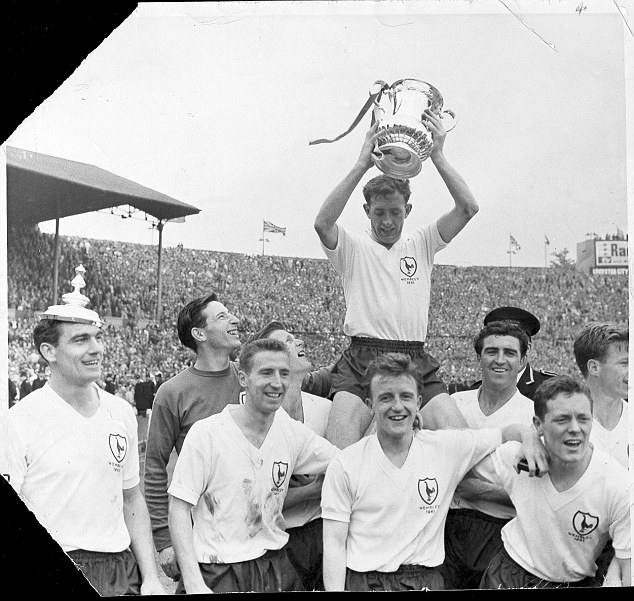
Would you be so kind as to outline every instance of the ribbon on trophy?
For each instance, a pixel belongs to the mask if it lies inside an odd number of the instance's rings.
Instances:
[[[347,135],[359,124],[361,120],[372,106],[377,104],[380,100],[382,95],[389,87],[389,85],[381,80],[374,82],[368,99],[347,131],[332,139],[319,139],[309,142],[309,146],[325,143],[332,143],[339,140]],[[371,124],[374,124],[375,120],[375,116],[373,112],[372,117]]]
[[[422,164],[430,155],[433,148],[433,138],[432,131],[428,126],[425,111],[429,111],[440,119],[448,115],[452,118],[449,125],[443,124],[447,132],[454,128],[457,122],[455,113],[450,109],[444,108],[442,94],[432,85],[419,79],[401,79],[389,85],[380,80],[374,82],[367,101],[348,130],[333,139],[322,139],[311,141],[309,145],[335,142],[350,133],[358,124],[369,109],[373,106],[372,125],[378,120],[379,124],[372,159],[376,167],[387,175],[399,179],[406,179],[417,175],[421,170]]]

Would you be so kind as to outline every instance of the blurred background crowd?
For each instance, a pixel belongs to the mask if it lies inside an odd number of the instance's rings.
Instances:
[[[239,318],[242,340],[273,318],[280,320],[296,335],[302,338],[315,368],[330,365],[349,343],[341,331],[345,309],[341,282],[327,260],[218,252],[190,249],[179,246],[162,249],[162,320],[157,323],[157,246],[59,236],[59,295],[72,290],[70,284],[80,263],[86,268],[86,287],[80,291],[91,299],[92,307],[108,322],[102,386],[143,409],[150,381],[154,388],[189,364],[194,356],[179,343],[175,325],[178,312],[188,301],[215,291],[224,305]],[[532,342],[531,365],[559,373],[576,374],[571,344],[582,326],[592,321],[605,320],[628,323],[628,276],[585,276],[569,265],[545,268],[435,265],[433,270],[427,344],[430,352],[441,362],[440,372],[451,391],[468,386],[480,378],[472,341],[486,313],[497,306],[510,305],[526,308],[541,320],[541,330]],[[8,229],[9,381],[10,403],[47,380],[47,368],[32,345],[32,332],[38,313],[52,303],[52,269],[54,236],[40,232],[38,225]]]

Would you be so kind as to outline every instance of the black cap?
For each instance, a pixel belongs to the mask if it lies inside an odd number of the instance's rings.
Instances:
[[[489,312],[484,319],[484,325],[496,321],[511,321],[519,324],[531,336],[536,335],[540,329],[540,322],[532,313],[520,308],[507,306],[497,308]]]
[[[247,343],[252,342],[252,341],[265,338],[271,333],[278,330],[286,330],[285,326],[282,322],[273,320],[269,322],[262,328],[256,332],[250,337],[247,339]]]

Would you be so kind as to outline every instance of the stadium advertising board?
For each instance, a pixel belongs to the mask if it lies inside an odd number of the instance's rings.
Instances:
[[[593,274],[620,275],[628,275],[628,240],[598,240],[594,242],[595,250],[595,265],[592,271]]]

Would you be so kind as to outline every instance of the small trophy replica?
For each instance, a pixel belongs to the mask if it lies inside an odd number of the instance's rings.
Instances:
[[[433,148],[432,134],[423,120],[425,110],[428,109],[442,120],[445,113],[451,116],[451,122],[445,128],[447,132],[455,127],[457,120],[454,112],[443,107],[443,98],[439,91],[429,83],[415,79],[401,79],[388,87],[382,80],[374,84],[375,95],[373,113],[374,119],[379,122],[377,143],[373,159],[376,166],[385,174],[398,179],[405,179],[413,177],[420,173],[423,161],[428,158]]]
[[[62,300],[64,304],[48,306],[48,310],[40,314],[40,319],[46,319],[88,324],[98,327],[105,325],[95,311],[87,309],[86,306],[90,303],[90,299],[79,291],[86,286],[83,276],[86,270],[81,263],[75,270],[76,275],[71,282],[74,291],[62,295]]]

